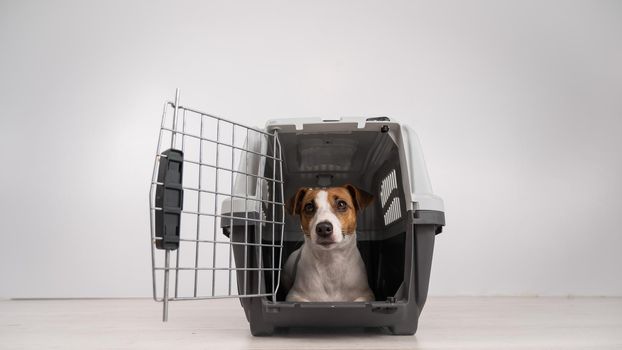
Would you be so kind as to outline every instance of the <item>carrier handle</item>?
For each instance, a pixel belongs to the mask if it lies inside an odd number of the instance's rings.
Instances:
[[[180,224],[181,214],[183,207],[183,190],[182,186],[183,166],[183,152],[175,149],[169,149],[161,153],[158,174],[158,184],[156,188],[156,195],[155,199],[156,207],[160,208],[155,213],[155,245],[157,249],[166,250],[174,250],[178,249],[180,240]]]

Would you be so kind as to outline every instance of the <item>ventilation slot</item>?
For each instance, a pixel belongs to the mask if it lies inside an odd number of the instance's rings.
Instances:
[[[401,206],[400,199],[398,196],[398,186],[395,168],[381,181],[380,192],[381,203],[384,213],[384,223],[387,225],[401,218]],[[387,206],[388,202],[391,204]]]
[[[387,225],[397,220],[401,217],[401,213],[400,202],[399,198],[395,197],[394,197],[392,202],[391,203],[391,204],[385,213],[384,216],[385,225]]]

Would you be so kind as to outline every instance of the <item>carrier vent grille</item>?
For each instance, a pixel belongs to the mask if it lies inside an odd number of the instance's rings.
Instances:
[[[387,225],[397,220],[401,217],[401,213],[400,202],[399,198],[395,197],[394,197],[392,202],[391,203],[391,204],[385,213],[384,216],[385,225]]]
[[[399,196],[397,195],[398,191],[398,186],[395,168],[381,181],[380,192],[381,203],[384,213],[384,218],[385,226],[397,220],[401,217],[401,205]],[[386,205],[390,202],[390,205]]]

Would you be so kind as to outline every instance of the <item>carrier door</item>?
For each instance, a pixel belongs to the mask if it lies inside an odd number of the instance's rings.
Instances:
[[[169,301],[240,297],[266,297],[275,300],[280,278],[284,212],[281,149],[277,133],[269,133],[180,105],[178,90],[175,101],[165,103],[150,191],[151,245],[154,300],[163,302],[163,321],[167,320]]]

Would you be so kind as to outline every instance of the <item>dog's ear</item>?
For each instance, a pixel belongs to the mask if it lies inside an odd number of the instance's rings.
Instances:
[[[373,195],[350,184],[343,185],[349,192],[354,202],[357,212],[360,211],[369,205],[373,201],[374,197]]]
[[[307,190],[306,188],[299,188],[296,193],[289,201],[287,211],[292,215],[296,215],[300,213],[300,208],[301,202],[305,195]]]

